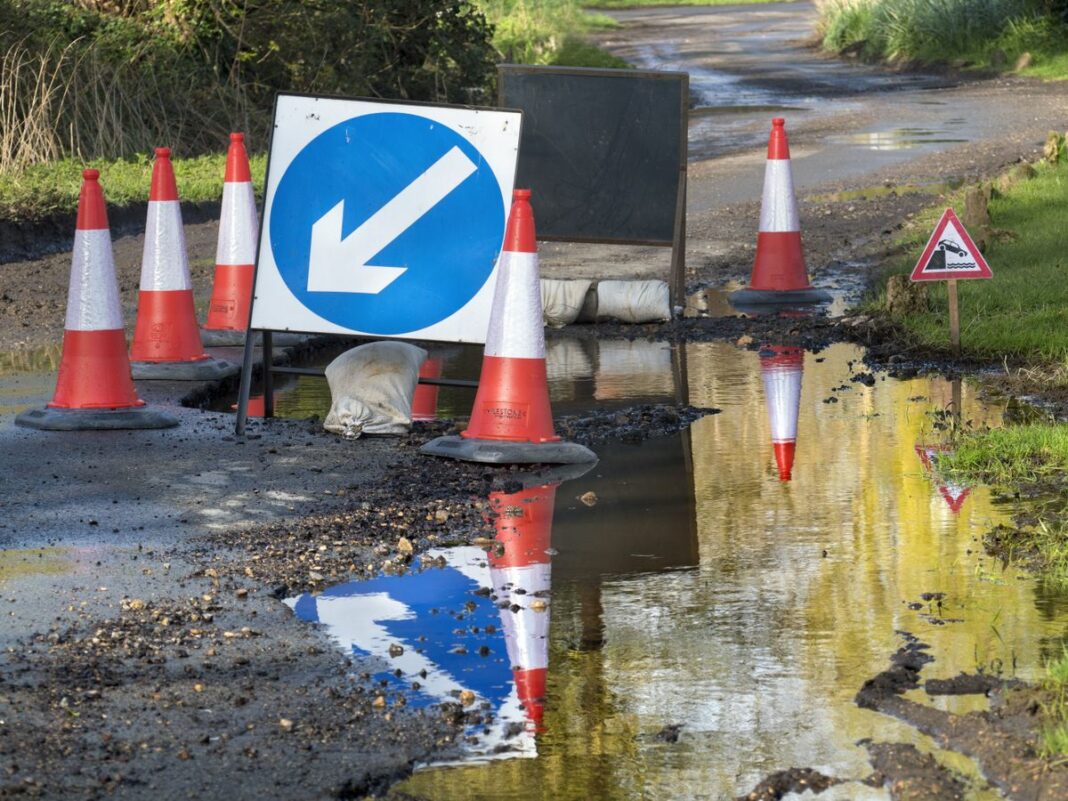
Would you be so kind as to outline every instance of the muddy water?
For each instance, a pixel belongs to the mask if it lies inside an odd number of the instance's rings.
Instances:
[[[1033,679],[1066,638],[1068,600],[984,556],[978,538],[1007,515],[984,487],[955,486],[931,474],[944,441],[945,412],[958,402],[966,425],[1000,425],[1002,408],[978,403],[971,388],[937,379],[854,381],[861,352],[841,344],[816,354],[768,346],[760,354],[717,343],[688,344],[677,365],[662,343],[555,342],[549,357],[556,411],[679,397],[723,409],[679,437],[596,447],[601,460],[590,473],[562,484],[551,480],[486,500],[497,515],[497,543],[486,551],[470,548],[441,549],[424,557],[432,567],[289,600],[301,617],[322,622],[392,704],[396,688],[420,686],[409,704],[464,701],[485,716],[465,733],[466,762],[420,769],[397,791],[428,799],[637,798],[728,798],[749,790],[766,772],[808,765],[849,778],[869,773],[860,738],[897,739],[932,749],[929,741],[891,720],[857,708],[851,699],[864,680],[884,667],[902,629],[929,641],[937,661],[924,672],[939,677],[980,669]],[[850,783],[826,798],[885,798],[884,792]],[[975,772],[967,762],[943,753],[940,757],[964,773]],[[968,710],[980,701],[935,701]],[[943,601],[923,601],[923,593],[945,593]],[[668,725],[682,724],[674,743]]]

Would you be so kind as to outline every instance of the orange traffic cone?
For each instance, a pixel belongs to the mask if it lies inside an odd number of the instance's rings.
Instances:
[[[496,601],[501,608],[501,621],[518,697],[529,725],[535,731],[542,731],[548,666],[549,596],[551,585],[551,560],[550,551],[554,501],[558,484],[554,483],[527,488],[515,493],[494,492],[489,495],[490,508],[495,515],[496,540],[499,545],[489,553],[490,572]]]
[[[780,481],[790,482],[795,453],[801,389],[803,362],[803,350],[795,347],[762,345],[760,353],[760,364],[764,387],[774,450]]]
[[[47,430],[158,428],[174,426],[178,421],[169,415],[148,410],[137,394],[131,376],[104,198],[97,170],[84,170],[78,212],[62,354],[54,397],[45,409],[27,410],[16,418],[16,424]]]
[[[419,383],[413,393],[411,421],[432,421],[436,419],[438,398],[440,386],[436,385]],[[440,358],[429,357],[420,365],[419,378],[441,378],[442,362]]]
[[[516,189],[513,196],[490,318],[480,381],[468,427],[460,436],[440,437],[421,447],[422,453],[478,462],[499,463],[536,463],[557,464],[594,462],[597,457],[586,447],[561,440],[554,432],[548,389],[537,250],[529,189]]]
[[[210,380],[224,377],[237,371],[237,365],[215,359],[204,352],[196,319],[178,194],[168,148],[157,148],[150,193],[142,265],[138,312],[130,355],[133,377],[137,379]]]
[[[234,345],[243,344],[249,321],[258,231],[258,215],[243,133],[231,133],[227,158],[216,259],[216,268],[208,315],[204,328],[204,342],[209,345]]]
[[[737,305],[791,304],[828,302],[832,299],[829,293],[813,288],[809,281],[802,250],[799,219],[793,183],[788,141],[782,118],[774,118],[769,141],[756,254],[749,286],[730,294],[731,303]]]

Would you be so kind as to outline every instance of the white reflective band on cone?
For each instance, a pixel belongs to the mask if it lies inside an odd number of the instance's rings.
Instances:
[[[143,254],[140,289],[146,291],[177,291],[191,289],[185,241],[179,201],[149,201]]]
[[[766,168],[759,228],[759,232],[800,232],[799,220],[794,190],[790,160],[780,159],[774,159],[766,161]]]
[[[216,259],[216,265],[249,265],[254,264],[258,231],[258,216],[252,182],[226,182],[224,185]]]
[[[485,356],[509,358],[545,358],[545,349],[537,253],[516,252],[504,251],[501,256],[497,281],[485,348]]]
[[[501,610],[501,619],[505,635],[507,652],[513,668],[535,669],[548,667],[548,645],[549,613],[547,592],[551,585],[551,564],[533,564],[528,566],[509,568],[491,568],[491,574],[499,599],[522,607],[515,613],[506,608]],[[543,601],[547,606],[537,611],[529,607],[533,600]],[[525,590],[524,594],[515,593],[516,588]],[[538,592],[547,593],[539,596]]]
[[[773,442],[787,442],[796,440],[797,430],[797,420],[801,388],[802,374],[800,370],[792,369],[771,368],[763,371],[763,376]]]
[[[123,329],[123,323],[109,230],[105,229],[79,230],[75,233],[65,326],[67,330],[89,331]]]

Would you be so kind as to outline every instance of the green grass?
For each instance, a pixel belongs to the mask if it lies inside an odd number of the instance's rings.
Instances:
[[[96,160],[85,162],[70,159],[31,166],[16,174],[0,173],[0,219],[15,221],[37,220],[58,213],[76,211],[84,167],[99,169],[107,203],[120,206],[132,202],[147,201],[151,180],[152,163],[147,155],[133,160]],[[195,202],[221,199],[226,157],[224,153],[198,157],[173,160],[179,195],[183,200]],[[266,160],[264,155],[250,156],[250,164],[257,193],[262,191]]]
[[[664,6],[710,6],[759,3],[780,2],[780,0],[594,0],[586,5],[590,8],[626,8]]]
[[[598,49],[591,45],[581,49],[575,44],[583,34],[596,29],[616,26],[615,21],[605,15],[585,12],[578,0],[477,0],[477,4],[495,28],[493,43],[507,62],[530,64],[562,64],[559,54],[567,48],[572,60],[566,66],[602,66],[598,63],[585,63],[586,60],[598,61],[603,57],[592,52]]]
[[[494,44],[506,61],[516,63],[609,68],[625,68],[628,64],[583,39],[583,35],[595,30],[615,27],[617,23],[608,15],[597,13],[597,9],[612,9],[651,6],[674,5],[706,6],[732,4],[736,2],[761,3],[775,0],[597,0],[589,4],[576,0],[476,0],[477,5],[495,27]]]
[[[825,48],[837,52],[848,50],[870,60],[931,63],[949,63],[985,69],[1013,71],[1021,54],[1029,53],[1033,64],[1022,73],[1050,79],[1068,78],[1068,25],[1038,11],[1035,4],[1024,0],[825,0],[820,5],[819,31]]]
[[[1015,484],[1058,475],[1068,469],[1068,426],[1034,423],[965,434],[960,437],[954,452],[941,455],[939,459],[940,469],[946,469],[985,482],[999,484]]]
[[[1051,424],[1034,423],[1004,428],[965,433],[958,438],[955,451],[939,456],[939,470],[967,482],[980,482],[1009,488],[1035,487],[1039,498],[1029,503],[1028,512],[1034,515],[1031,522],[1014,527],[1000,526],[993,533],[999,549],[1009,551],[1010,558],[1019,558],[1042,572],[1044,579],[1061,587],[1068,586],[1068,510],[1065,506],[1064,488],[1068,470],[1068,426]]]
[[[1036,178],[1019,184],[1002,196],[995,196],[989,207],[994,228],[1008,232],[1011,238],[991,244],[984,253],[995,277],[989,280],[959,281],[962,350],[968,356],[1000,361],[1006,356],[1037,362],[1068,362],[1068,282],[1062,279],[1068,263],[1063,237],[1064,205],[1068,197],[1068,165],[1053,166],[1040,164]],[[948,303],[944,282],[930,284],[930,311],[897,320],[918,345],[940,350],[948,348]],[[890,272],[910,272],[944,207],[938,205],[917,216],[900,245],[906,255],[892,264]],[[961,213],[963,192],[949,199]]]
[[[1046,667],[1046,676],[1042,686],[1051,693],[1051,700],[1043,705],[1043,712],[1047,722],[1041,733],[1041,750],[1044,757],[1068,756],[1068,649],[1065,649],[1060,657],[1051,661]]]

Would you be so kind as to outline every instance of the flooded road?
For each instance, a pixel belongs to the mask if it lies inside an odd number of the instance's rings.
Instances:
[[[1003,408],[977,402],[971,387],[932,377],[899,382],[864,373],[858,348],[836,344],[817,354],[767,343],[758,353],[719,343],[690,343],[676,357],[665,343],[556,340],[549,351],[551,391],[558,414],[596,406],[687,399],[691,404],[721,408],[678,437],[596,446],[600,462],[587,474],[569,481],[548,480],[484,499],[498,531],[495,544],[433,550],[415,571],[347,584],[287,601],[301,618],[319,622],[390,705],[399,689],[417,690],[409,704],[463,703],[484,710],[484,723],[467,730],[469,763],[425,767],[396,790],[427,799],[636,798],[725,798],[748,792],[767,772],[799,765],[858,779],[869,772],[861,738],[931,744],[902,724],[856,707],[852,698],[863,682],[883,668],[903,629],[930,643],[936,659],[928,678],[980,670],[1033,680],[1068,636],[1068,598],[983,555],[980,536],[1010,515],[984,487],[961,487],[937,478],[935,469],[955,400],[967,425],[1000,425]],[[883,791],[851,783],[827,798],[885,798]],[[975,708],[980,700],[934,700],[957,711]],[[950,766],[974,774],[967,762],[949,755]],[[312,395],[295,391],[309,414]]]

